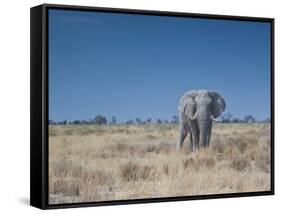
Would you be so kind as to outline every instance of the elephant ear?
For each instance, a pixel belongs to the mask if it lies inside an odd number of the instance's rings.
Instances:
[[[225,101],[223,97],[218,93],[214,91],[210,91],[209,93],[212,98],[211,111],[214,118],[216,118],[220,116],[224,111],[226,107]]]
[[[179,107],[178,109],[190,118],[193,117],[196,111],[195,97],[197,96],[197,92],[195,91],[189,91],[183,95],[180,100]]]

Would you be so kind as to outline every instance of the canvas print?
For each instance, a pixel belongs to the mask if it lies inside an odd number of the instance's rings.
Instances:
[[[188,196],[270,191],[271,185],[271,72],[270,23],[254,21],[231,20],[102,12],[55,9],[48,9],[48,16],[48,135],[48,204],[59,204]]]

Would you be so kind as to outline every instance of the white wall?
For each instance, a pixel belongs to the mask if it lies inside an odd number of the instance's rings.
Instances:
[[[0,137],[0,213],[8,213],[16,211],[23,213],[39,213],[40,211],[27,205],[29,196],[29,8],[44,2],[35,0],[17,1],[1,1],[0,10],[0,55],[0,119],[1,132]],[[253,1],[239,0],[234,0],[230,1],[220,0],[205,1],[201,0],[192,1],[184,0],[172,0],[168,1],[160,0],[102,0],[96,1],[68,0],[52,1],[45,1],[45,3],[76,4],[80,5],[127,8],[191,12],[202,13],[250,16],[272,17],[276,19],[276,29],[275,40],[276,53],[275,57],[276,61],[275,67],[276,83],[281,82],[280,69],[280,45],[279,41],[281,28],[280,23],[281,16],[280,7],[277,0],[257,0]],[[281,207],[280,186],[279,184],[280,180],[280,148],[279,144],[280,136],[280,114],[277,110],[276,118],[276,196],[271,196],[228,199],[221,199],[198,201],[175,202],[137,205],[115,206],[93,208],[67,209],[48,212],[69,213],[105,213],[146,213],[150,212],[179,213],[184,212],[194,213],[215,212],[216,214],[223,213],[268,213]],[[281,84],[276,84],[276,109],[281,108],[280,98],[277,97],[281,89]]]

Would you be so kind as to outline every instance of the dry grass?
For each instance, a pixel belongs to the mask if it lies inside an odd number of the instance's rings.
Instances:
[[[201,150],[196,153],[189,153],[185,146],[181,152],[175,150],[178,133],[177,125],[162,125],[128,125],[94,126],[90,125],[78,126],[49,126],[49,200],[50,204],[129,199],[195,195],[225,193],[263,191],[270,190],[270,124],[218,124],[214,127],[210,148]]]

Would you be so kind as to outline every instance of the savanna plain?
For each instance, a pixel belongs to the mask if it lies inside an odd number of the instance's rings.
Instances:
[[[49,204],[118,200],[198,195],[245,192],[270,191],[271,154],[270,123],[233,123],[228,124],[216,123],[214,125],[211,139],[210,148],[202,149],[197,152],[189,152],[187,148],[188,136],[181,151],[176,151],[176,145],[178,138],[178,125],[174,124],[112,125],[49,125]]]

